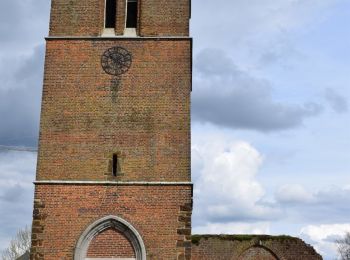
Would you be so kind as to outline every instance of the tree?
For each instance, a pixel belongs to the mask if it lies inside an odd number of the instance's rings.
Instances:
[[[341,239],[337,240],[338,251],[341,260],[350,260],[350,232],[347,232],[345,236]]]
[[[14,238],[10,241],[10,245],[2,252],[1,257],[2,260],[15,260],[24,254],[25,254],[25,252],[30,250],[31,240],[31,231],[29,227],[25,227],[24,229],[19,230]]]

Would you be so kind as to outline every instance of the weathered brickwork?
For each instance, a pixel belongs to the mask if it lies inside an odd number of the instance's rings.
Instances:
[[[125,26],[126,12],[125,14],[126,6],[126,1],[119,0],[115,0],[117,1],[116,7],[117,5],[117,9],[116,14],[117,14],[116,21],[115,31],[117,35],[123,35],[124,33]]]
[[[149,0],[145,1],[141,1],[141,5],[140,24],[140,36],[189,36],[190,0],[179,0],[175,1],[163,0]]]
[[[266,260],[278,260],[274,253],[263,247],[262,247],[255,246],[250,248],[241,254],[239,258],[241,260],[253,259]]]
[[[51,3],[50,34],[50,36],[98,36],[102,34],[104,26],[104,6],[105,0],[83,0],[85,1],[77,0],[52,0]]]
[[[287,236],[252,236],[238,235],[234,236],[224,235],[196,235],[192,237],[192,260],[319,260],[323,258],[309,245],[305,244],[301,239]]]
[[[190,217],[192,191],[189,185],[167,186],[145,186],[125,185],[121,186],[87,185],[74,186],[70,185],[36,185],[35,197],[40,199],[40,203],[35,204],[35,211],[38,216],[38,223],[33,230],[34,243],[31,251],[33,259],[58,260],[73,260],[74,250],[78,240],[86,228],[93,222],[105,216],[112,215],[118,216],[133,224],[143,238],[146,248],[148,259],[178,259],[178,255],[186,250],[185,244],[182,249],[177,246],[178,241],[190,241],[190,233],[178,231],[185,225],[179,219],[186,212],[185,216]],[[190,220],[186,219],[186,228],[190,230]]]
[[[135,253],[131,243],[125,237],[122,233],[114,229],[109,228],[95,237],[91,242],[88,250],[87,257],[92,258],[135,258]]]
[[[190,0],[168,1],[138,1],[137,36],[172,36],[168,38],[146,38],[100,37],[104,32],[105,0],[52,0],[50,27],[50,36],[47,41],[38,160],[33,219],[31,259],[73,259],[120,257],[129,258],[146,259],[191,259],[191,233],[192,189],[190,171],[190,98],[192,74],[192,42],[191,38],[174,36],[189,36]],[[120,47],[131,53],[132,63],[129,71],[119,77],[107,74],[102,67],[101,56],[111,47]],[[117,0],[117,13],[115,31],[117,37],[124,34],[126,14],[126,0]],[[114,56],[109,61],[118,64],[120,57]]]
[[[105,10],[105,0],[52,0],[50,27],[50,36],[99,36],[103,33]],[[145,1],[139,1],[138,35],[143,36],[189,36],[190,0],[179,0],[175,1],[161,0],[149,0]],[[116,30],[118,36],[124,34],[125,20],[125,6],[126,0],[117,0],[117,13]]]
[[[47,46],[40,134],[40,144],[37,180],[109,180],[132,181],[190,181],[190,102],[191,80],[191,40],[157,40],[121,40],[48,40]],[[120,45],[132,53],[133,59],[131,67],[127,73],[121,76],[121,84],[118,93],[111,92],[111,82],[113,76],[106,74],[101,67],[101,56],[108,48]],[[116,178],[112,176],[111,163],[113,153],[118,153],[120,157],[120,172]]]

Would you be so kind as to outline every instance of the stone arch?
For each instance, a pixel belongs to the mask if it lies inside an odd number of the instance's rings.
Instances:
[[[95,237],[103,232],[108,229],[113,228],[122,233],[130,242],[135,252],[136,260],[146,260],[146,251],[144,243],[141,236],[133,226],[122,218],[115,216],[107,216],[103,218],[96,221],[87,227],[87,229],[83,232],[76,245],[74,257],[74,260],[85,260],[90,243]]]
[[[254,245],[247,248],[240,254],[238,259],[241,260],[255,259],[272,260],[282,260],[282,258],[280,258],[276,255],[277,254],[267,247],[260,245]]]

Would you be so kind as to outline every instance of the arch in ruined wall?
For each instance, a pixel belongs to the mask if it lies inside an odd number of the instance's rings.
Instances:
[[[107,216],[103,218],[96,221],[87,227],[87,229],[83,232],[76,245],[74,256],[74,260],[86,260],[87,254],[89,247],[91,241],[98,235],[105,231],[105,230],[113,228],[123,234],[125,238],[129,240],[135,252],[136,260],[146,260],[146,251],[144,243],[141,236],[133,226],[122,218],[115,216]]]
[[[239,256],[238,260],[257,260],[255,259],[264,260],[283,260],[277,256],[273,251],[268,248],[264,246],[257,245],[253,245],[244,250],[243,251]]]

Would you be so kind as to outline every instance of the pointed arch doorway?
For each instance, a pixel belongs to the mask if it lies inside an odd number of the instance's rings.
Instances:
[[[78,241],[75,249],[74,260],[146,260],[146,250],[141,236],[133,226],[122,218],[115,216],[107,216],[94,222],[85,230]]]

